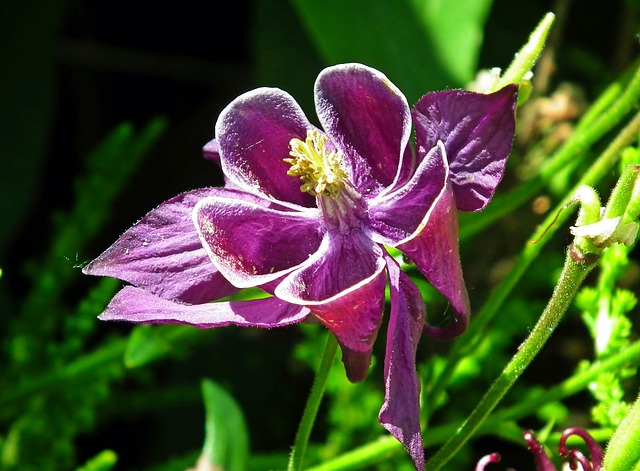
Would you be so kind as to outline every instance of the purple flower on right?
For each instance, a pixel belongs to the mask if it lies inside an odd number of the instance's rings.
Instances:
[[[603,468],[603,451],[599,444],[593,439],[586,430],[579,428],[569,428],[564,431],[560,439],[558,447],[559,455],[568,460],[570,469],[574,470],[581,469],[584,471],[601,471]],[[536,471],[558,471],[546,453],[544,447],[537,439],[534,433],[527,429],[524,433],[524,437],[535,459]],[[568,448],[566,443],[569,437],[574,435],[579,436],[585,441],[590,454],[590,459],[578,450]],[[502,459],[498,453],[493,453],[482,458],[478,463],[475,471],[486,471],[486,466],[491,463],[497,463]],[[582,468],[577,468],[579,464]]]

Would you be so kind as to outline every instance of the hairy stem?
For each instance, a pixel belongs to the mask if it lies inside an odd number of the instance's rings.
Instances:
[[[593,164],[576,185],[568,194],[549,214],[532,236],[530,240],[539,241],[535,244],[527,243],[521,252],[512,269],[492,291],[487,300],[474,317],[467,332],[456,341],[447,358],[447,364],[442,373],[433,385],[425,404],[426,412],[429,416],[433,411],[439,396],[446,387],[458,363],[467,353],[475,348],[477,340],[481,338],[482,332],[490,321],[500,310],[504,302],[531,264],[536,258],[550,237],[570,215],[570,211],[565,211],[556,216],[560,210],[568,203],[573,195],[581,185],[595,186],[613,167],[623,149],[635,141],[640,131],[640,112],[628,123],[597,160]],[[546,230],[546,236],[540,240]]]
[[[301,419],[288,465],[288,471],[299,471],[303,469],[303,461],[309,439],[315,420],[325,389],[330,370],[336,355],[338,344],[334,335],[329,334],[321,362],[316,373],[315,379]]]
[[[477,436],[495,432],[502,424],[529,416],[543,406],[554,401],[558,401],[582,391],[598,376],[606,371],[617,370],[631,364],[637,363],[640,359],[640,341],[636,341],[624,349],[607,359],[593,364],[587,369],[579,372],[570,378],[549,389],[536,398],[519,403],[491,414],[477,431]],[[403,446],[393,436],[384,436],[372,442],[359,447],[308,469],[307,471],[342,471],[364,469],[382,461],[388,457],[405,453]],[[425,432],[424,440],[428,447],[445,443],[447,439],[459,428],[459,424],[448,424],[440,426],[433,427]]]
[[[595,267],[596,263],[582,263],[575,260],[568,252],[560,279],[549,302],[542,315],[527,338],[520,346],[517,352],[457,432],[427,463],[426,468],[432,471],[436,471],[449,461],[460,448],[469,440],[540,351],[556,328],[588,273]]]

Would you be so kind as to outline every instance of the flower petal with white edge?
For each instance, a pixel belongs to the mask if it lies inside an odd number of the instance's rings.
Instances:
[[[438,141],[436,145],[422,161],[415,174],[405,185],[390,193],[383,193],[369,202],[369,209],[370,223],[373,230],[372,238],[378,242],[394,247],[404,243],[413,238],[424,229],[429,222],[430,216],[437,201],[442,197],[449,175],[445,149],[442,142]]]
[[[398,177],[404,156],[411,157],[410,153],[405,153],[411,133],[411,116],[409,106],[404,95],[384,74],[370,67],[355,63],[337,65],[324,69],[318,76],[315,86],[315,99],[317,113],[323,128],[344,154],[346,163],[354,186],[363,195],[374,195],[383,189],[391,186]]]
[[[258,286],[274,280],[307,263],[309,256],[317,251],[322,239],[321,228],[317,219],[317,211],[311,209],[299,212],[275,210],[255,203],[226,198],[211,197],[201,200],[193,211],[193,219],[202,242],[212,262],[231,284],[239,288],[244,288]]]
[[[307,131],[313,128],[297,103],[287,92],[274,88],[260,88],[241,95],[228,105],[221,113],[215,126],[216,138],[222,168],[226,177],[245,190],[284,204],[291,203],[307,207],[314,207],[314,200],[310,195],[299,190],[300,184],[297,178],[287,175],[290,165],[284,161],[289,155],[291,140],[295,138],[302,140],[306,139]]]

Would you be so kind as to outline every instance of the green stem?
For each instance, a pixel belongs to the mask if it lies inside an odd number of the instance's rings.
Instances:
[[[320,365],[316,373],[315,379],[308,399],[303,414],[296,436],[295,441],[288,466],[288,471],[298,471],[303,469],[302,465],[308,442],[325,389],[329,373],[334,361],[336,355],[338,344],[334,335],[329,334]]]
[[[550,30],[555,19],[554,13],[547,13],[530,36],[528,41],[518,52],[510,65],[498,82],[492,91],[500,89],[511,83],[520,84],[526,74],[531,71],[543,49]]]
[[[587,171],[576,185],[540,225],[531,237],[532,241],[539,240],[534,244],[528,242],[521,252],[512,269],[492,291],[484,304],[474,317],[467,332],[457,340],[447,356],[447,363],[442,373],[433,385],[425,404],[426,413],[431,415],[440,395],[444,390],[456,368],[457,364],[468,352],[473,350],[487,325],[499,311],[508,296],[540,252],[550,237],[570,215],[570,211],[563,211],[556,217],[559,211],[568,203],[575,192],[582,185],[595,186],[613,167],[623,149],[635,141],[640,131],[640,112],[631,120]]]
[[[543,406],[552,402],[557,401],[575,394],[587,388],[589,384],[606,371],[617,371],[631,364],[636,364],[640,358],[640,341],[636,341],[610,358],[594,363],[587,369],[578,373],[543,393],[538,397],[515,404],[508,408],[499,411],[492,415],[490,419],[486,421],[482,428],[488,431],[500,423],[525,417],[538,410]]]
[[[635,364],[640,358],[640,340],[636,342],[607,359],[593,364],[587,369],[578,373],[570,378],[555,386],[536,398],[518,403],[505,409],[500,410],[490,416],[478,430],[478,434],[494,433],[503,424],[510,421],[517,420],[530,415],[546,404],[564,399],[585,389],[594,379],[605,371],[618,370],[626,365]],[[405,452],[401,444],[393,436],[385,436],[373,442],[369,443],[308,469],[307,471],[343,471],[368,468],[385,459]],[[441,445],[459,428],[459,424],[448,424],[446,425],[433,427],[425,432],[424,441],[429,446]]]
[[[628,414],[619,426],[609,441],[604,459],[604,463],[607,469],[614,470],[616,469],[637,471],[640,467],[640,399],[640,395],[631,408]]]
[[[480,402],[457,432],[427,463],[426,468],[432,471],[436,471],[449,461],[453,456],[473,435],[543,347],[559,323],[587,275],[595,266],[596,262],[588,264],[575,261],[569,250],[559,281],[549,302],[542,315],[527,338],[520,346],[517,352],[497,379],[483,397]]]

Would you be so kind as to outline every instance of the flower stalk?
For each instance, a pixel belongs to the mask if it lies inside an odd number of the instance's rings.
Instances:
[[[530,240],[539,240],[546,230],[548,234],[536,244],[527,244],[521,252],[515,264],[507,276],[503,278],[502,282],[493,289],[489,297],[475,315],[475,319],[465,336],[465,342],[458,341],[449,353],[444,373],[439,377],[432,388],[425,407],[427,414],[432,413],[440,395],[445,388],[458,362],[476,346],[475,339],[480,338],[480,333],[499,311],[506,299],[529,267],[537,257],[553,232],[568,218],[570,213],[566,212],[556,215],[570,200],[572,196],[567,196],[554,210],[549,212],[549,216],[542,222],[532,236]],[[601,155],[584,174],[573,191],[568,194],[573,195],[581,185],[595,186],[612,168],[617,161],[623,149],[635,141],[640,131],[640,112],[631,120],[620,132]],[[636,74],[638,81],[634,86],[640,93],[640,67]]]
[[[521,402],[491,414],[478,430],[476,435],[488,433],[500,428],[504,424],[530,415],[545,405],[573,395],[585,389],[599,375],[606,371],[617,370],[629,364],[633,364],[640,360],[640,341],[636,341],[628,347],[622,350],[611,357],[593,364],[586,370],[580,372],[545,392],[538,397],[525,402]],[[399,454],[402,450],[402,446],[390,436],[380,438],[373,442],[364,445],[308,469],[308,471],[345,471],[365,468],[381,461],[389,456]],[[432,427],[425,432],[425,442],[434,445],[442,444],[458,428],[456,424],[445,425]]]
[[[496,91],[507,85],[512,83],[519,84],[526,80],[541,53],[544,49],[545,44],[555,19],[555,15],[549,11],[543,18],[535,29],[531,34],[528,41],[516,54],[511,64],[502,76],[496,83],[491,91]],[[526,96],[522,95],[519,99],[519,103],[525,100]]]
[[[457,432],[427,463],[426,468],[435,471],[442,468],[454,455],[473,435],[516,381],[537,355],[550,337],[559,323],[582,283],[591,270],[596,266],[597,262],[593,261],[584,262],[576,261],[568,252],[559,281],[549,302],[542,315],[528,337],[520,346],[518,351],[483,397],[480,402]]]
[[[321,401],[325,391],[327,380],[337,352],[338,343],[334,335],[329,334],[327,340],[320,364],[316,373],[315,379],[301,419],[288,465],[288,471],[298,471],[303,469],[303,462],[309,439]]]

